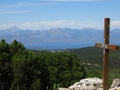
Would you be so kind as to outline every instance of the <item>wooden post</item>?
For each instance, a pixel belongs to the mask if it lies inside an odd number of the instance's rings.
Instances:
[[[95,46],[101,48],[103,48],[103,90],[108,90],[108,84],[109,70],[109,50],[119,50],[119,46],[117,45],[111,45],[109,44],[110,30],[110,18],[105,18],[104,21],[104,44],[103,45],[99,43],[96,43]]]
[[[108,84],[109,70],[109,49],[104,47],[103,54],[103,90],[108,90]],[[109,18],[105,18],[104,23],[104,45],[110,45],[109,44],[109,38],[110,24],[110,19]],[[106,46],[106,47],[107,47],[108,46]]]

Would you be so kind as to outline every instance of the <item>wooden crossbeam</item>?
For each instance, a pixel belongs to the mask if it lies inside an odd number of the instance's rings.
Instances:
[[[105,45],[98,43],[95,44],[96,47],[103,48],[111,50],[119,50],[120,47],[117,45]]]

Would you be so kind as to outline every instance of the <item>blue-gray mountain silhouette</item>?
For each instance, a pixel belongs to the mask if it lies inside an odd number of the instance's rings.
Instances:
[[[103,30],[97,30],[89,28],[83,29],[78,29],[62,28],[55,28],[47,30],[24,30],[20,29],[15,26],[7,29],[1,30],[0,31],[0,39],[4,39],[8,42],[11,43],[14,39],[18,40],[18,41],[23,43],[27,48],[38,48],[51,49],[55,49],[72,48],[78,48],[80,47],[93,45],[97,42],[103,43]],[[111,43],[115,44],[119,44],[120,42],[120,29],[114,29],[116,30],[111,30]]]

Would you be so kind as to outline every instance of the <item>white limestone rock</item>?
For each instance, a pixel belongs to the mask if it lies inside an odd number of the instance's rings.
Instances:
[[[60,88],[57,90],[68,90],[68,88]]]
[[[120,87],[120,79],[114,79],[112,83],[111,88]]]
[[[96,78],[97,77],[93,78],[89,78],[83,79],[78,82],[77,82],[69,87],[70,88],[60,88],[57,90],[103,90],[102,85],[102,79]],[[120,90],[120,79],[114,79],[110,89],[108,90]]]
[[[85,78],[87,79],[82,79],[81,81],[74,84],[69,87],[68,90],[78,90],[76,89],[81,90],[102,90],[102,79],[96,78]]]

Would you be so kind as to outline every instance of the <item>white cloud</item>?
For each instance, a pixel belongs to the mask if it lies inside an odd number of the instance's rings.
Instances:
[[[18,23],[0,25],[0,29],[4,29],[12,26],[16,26],[22,29],[26,29],[39,30],[43,30],[53,28],[76,28],[74,29],[88,28],[101,29],[102,27],[102,25],[96,23],[90,22],[79,22],[75,21],[61,20],[57,20],[55,21],[46,21],[32,22]]]
[[[0,14],[12,14],[25,13],[30,13],[35,11],[29,10],[8,10],[10,11],[7,10],[5,11],[0,11]]]
[[[0,9],[9,8],[15,8],[20,7],[31,6],[35,6],[39,4],[37,3],[30,3],[22,2],[18,2],[20,3],[7,4],[0,4]]]
[[[79,29],[88,28],[99,29],[103,30],[104,29],[103,24],[105,23],[100,24],[102,23],[91,22],[93,21],[84,22],[80,21],[82,22],[78,21],[75,21],[65,20],[58,20],[54,21],[45,21],[33,22],[29,22],[17,23],[5,24],[1,24],[0,26],[0,30],[3,29],[4,29],[14,26],[18,26],[16,27],[20,28],[24,30],[26,29],[37,30],[46,30],[52,28],[70,28]],[[120,28],[120,21],[111,21],[111,29],[113,29]]]
[[[99,29],[100,28],[99,25],[98,25],[95,23],[88,22],[84,23],[72,21],[64,20],[59,20],[55,21],[47,21],[33,22],[29,22],[21,24],[20,27],[25,28],[36,30],[40,29],[38,30],[43,29],[58,28],[74,28],[78,29],[85,28],[94,28]]]
[[[120,21],[111,21],[111,28],[120,28]]]
[[[70,23],[71,25],[70,21],[69,24],[67,20],[58,20],[56,21],[47,21],[33,22],[27,22],[20,25],[20,27],[31,29],[37,30],[38,29],[45,29],[54,28],[63,27],[67,27]]]
[[[24,9],[29,6],[29,7],[32,6],[30,7],[37,5],[37,3],[29,3],[19,2],[21,3],[7,4],[0,4],[0,14],[11,14],[24,13],[29,13],[34,11],[32,10],[28,9]]]

